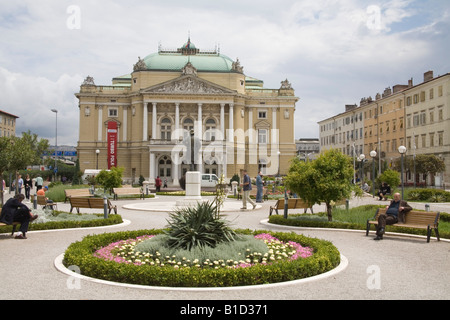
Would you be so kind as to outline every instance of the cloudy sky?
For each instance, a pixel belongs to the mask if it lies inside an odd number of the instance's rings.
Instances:
[[[362,97],[374,96],[386,88],[398,84],[405,84],[413,77],[415,85],[422,82],[424,71],[433,70],[435,76],[450,73],[450,0],[370,0],[366,1],[302,0],[190,0],[130,0],[126,1],[72,0],[0,0],[0,109],[20,117],[17,122],[17,134],[29,130],[54,144],[56,115],[50,109],[58,109],[58,144],[76,145],[78,138],[78,102],[74,95],[87,75],[94,77],[96,84],[109,85],[113,77],[130,73],[138,58],[157,51],[159,42],[165,48],[177,48],[186,41],[189,33],[197,48],[212,49],[218,44],[222,53],[233,59],[239,58],[246,75],[264,80],[265,87],[278,89],[282,80],[289,79],[299,99],[296,108],[296,138],[317,138],[319,134],[317,122],[344,111],[345,104],[358,104]]]

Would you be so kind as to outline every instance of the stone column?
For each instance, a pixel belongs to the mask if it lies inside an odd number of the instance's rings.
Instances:
[[[203,138],[203,130],[202,124],[203,126],[202,115],[202,103],[198,103],[198,121],[197,126],[198,124],[197,132],[197,136],[200,142],[200,146]],[[203,159],[201,150],[202,148],[200,147],[200,149],[198,153],[198,162],[197,167],[199,172],[202,173],[203,171]]]
[[[175,130],[176,132],[179,128],[179,104],[181,103],[175,103]],[[177,139],[180,137],[176,137]]]
[[[152,109],[152,139],[156,139],[156,135],[157,129],[156,131],[157,119],[157,103],[152,103],[153,108]]]
[[[100,143],[102,141],[103,123],[103,106],[97,106],[98,114],[98,135],[97,139]]]
[[[222,136],[222,140],[224,140],[225,136],[225,121],[224,108],[225,104],[223,103],[221,103],[220,106],[220,128]]]
[[[126,142],[127,140],[127,126],[128,120],[127,116],[128,106],[124,106],[123,109],[123,141]]]
[[[149,140],[148,139],[148,107],[146,102],[144,102],[143,105],[143,136],[142,140],[145,141]]]
[[[152,152],[150,152],[149,165],[149,180],[150,184],[154,185],[156,176],[155,174],[156,166],[155,162],[156,162],[155,154]]]
[[[229,104],[229,128],[227,133],[229,142],[233,142],[234,140],[234,104],[230,103],[232,104]]]

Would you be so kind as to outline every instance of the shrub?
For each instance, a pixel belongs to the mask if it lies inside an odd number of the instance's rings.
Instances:
[[[263,284],[289,281],[309,277],[326,272],[336,267],[340,262],[340,252],[328,241],[310,238],[292,233],[273,233],[269,231],[263,231],[235,230],[239,234],[251,234],[268,233],[282,241],[294,241],[304,246],[313,247],[314,253],[311,257],[289,261],[282,261],[267,265],[256,265],[251,267],[231,269],[214,269],[186,268],[176,269],[171,266],[159,267],[146,265],[142,266],[132,264],[118,263],[94,257],[93,253],[99,248],[120,240],[140,237],[144,235],[155,235],[163,233],[163,230],[139,230],[86,236],[82,241],[72,243],[65,252],[63,263],[66,267],[73,265],[79,266],[82,275],[118,282],[145,285],[187,287],[222,287]]]
[[[180,208],[169,214],[169,225],[170,229],[165,233],[168,235],[168,245],[172,248],[180,248],[190,250],[195,247],[206,247],[204,246],[214,247],[218,244],[225,241],[233,241],[235,238],[235,232],[228,226],[228,222],[220,218],[217,213],[217,209],[214,202],[198,202],[196,207],[191,206]]]

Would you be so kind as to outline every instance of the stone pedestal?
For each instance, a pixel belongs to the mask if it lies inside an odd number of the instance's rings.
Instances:
[[[201,172],[186,172],[186,185],[185,190],[186,194],[184,199],[177,200],[176,203],[177,206],[186,206],[195,205],[199,202],[203,201],[201,195]]]

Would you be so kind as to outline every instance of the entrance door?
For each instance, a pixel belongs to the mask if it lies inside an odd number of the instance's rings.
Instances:
[[[159,177],[164,181],[165,178],[168,179],[172,178],[171,177],[172,162],[170,157],[166,156],[162,156],[159,161],[158,168]]]

